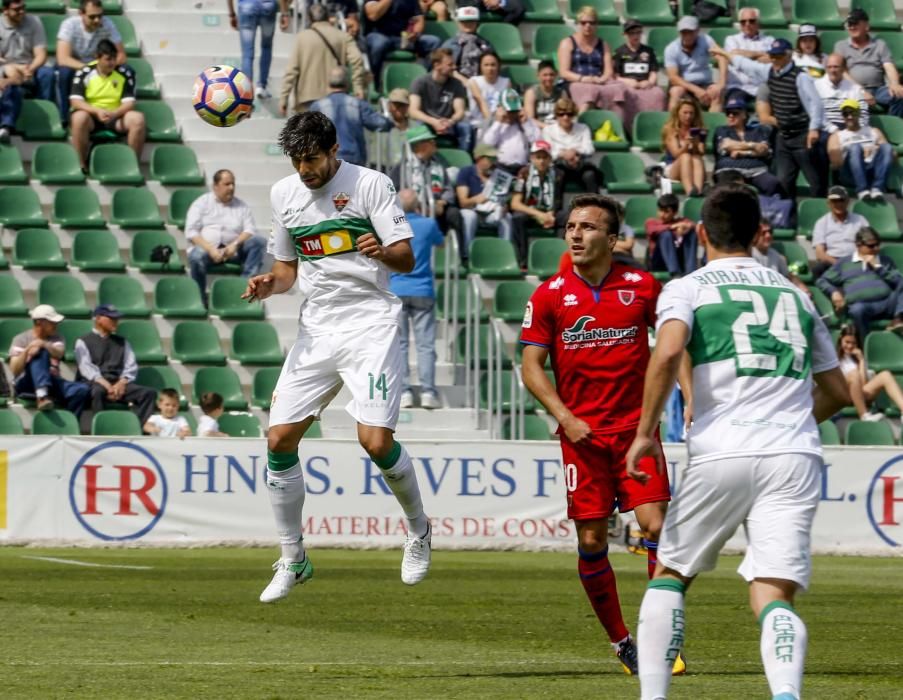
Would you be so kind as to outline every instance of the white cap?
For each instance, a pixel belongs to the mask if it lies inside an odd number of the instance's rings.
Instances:
[[[479,21],[480,17],[480,12],[478,8],[474,6],[463,6],[458,8],[457,7],[455,18],[459,21]]]
[[[677,25],[678,31],[695,31],[699,30],[699,20],[694,16],[688,16],[681,17]]]
[[[55,323],[61,322],[65,317],[61,314],[59,314],[53,306],[48,304],[42,304],[35,307],[30,313],[30,317],[34,320],[46,320]]]

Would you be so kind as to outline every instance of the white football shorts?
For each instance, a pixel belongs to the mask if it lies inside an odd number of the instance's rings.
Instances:
[[[667,511],[658,551],[658,562],[689,578],[715,567],[720,550],[740,525],[744,526],[748,542],[746,554],[737,572],[748,582],[758,578],[775,578],[793,581],[804,589],[808,586],[811,568],[810,541],[811,527],[820,497],[822,458],[805,453],[787,453],[773,456],[754,456],[719,460],[690,465],[685,470]]]
[[[395,429],[399,413],[403,376],[398,325],[380,325],[369,329],[314,336],[301,332],[286,359],[274,391],[270,414],[270,426],[300,422],[311,415],[317,418],[339,392],[343,384],[347,385],[353,397],[346,407],[349,414],[360,424]]]

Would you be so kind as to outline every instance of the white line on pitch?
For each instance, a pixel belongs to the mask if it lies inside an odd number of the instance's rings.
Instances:
[[[27,559],[43,561],[54,563],[85,567],[102,568],[140,570],[148,570],[154,568],[150,566],[134,565],[105,564],[53,557],[33,556],[22,555],[22,558]]]

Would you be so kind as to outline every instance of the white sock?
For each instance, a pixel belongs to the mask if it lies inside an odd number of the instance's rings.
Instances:
[[[45,387],[39,387],[35,389],[36,398],[40,399],[48,396],[48,389]]]
[[[760,615],[761,635],[760,649],[765,672],[772,694],[776,696],[785,692],[798,699],[801,693],[805,658],[807,647],[807,630],[805,624],[789,604],[780,601],[769,604]]]
[[[301,561],[305,558],[302,538],[302,509],[305,498],[305,486],[301,464],[297,463],[287,470],[275,471],[268,468],[266,482],[281,547],[281,558],[291,561]]]
[[[417,537],[421,537],[425,535],[428,529],[429,522],[424,513],[419,487],[411,458],[403,446],[399,445],[401,449],[398,459],[392,467],[380,470],[387,484],[401,506],[407,519],[409,533]]]
[[[685,624],[684,611],[684,586],[681,582],[667,578],[658,578],[649,583],[640,608],[637,632],[637,644],[641,693],[642,700],[661,700],[666,698],[671,681],[673,664],[683,645]]]

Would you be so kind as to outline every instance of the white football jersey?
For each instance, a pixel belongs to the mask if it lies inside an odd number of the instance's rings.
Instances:
[[[690,462],[697,463],[727,457],[803,452],[821,455],[820,437],[812,412],[813,373],[825,372],[839,364],[829,331],[819,317],[810,299],[787,279],[748,257],[721,258],[682,278],[667,283],[658,299],[657,328],[672,319],[683,321],[691,329],[687,347],[693,366],[694,421],[688,435]]]
[[[376,171],[341,161],[334,177],[320,189],[310,190],[295,173],[280,180],[271,188],[272,230],[267,251],[280,261],[298,260],[298,285],[303,297],[300,313],[300,328],[313,336],[397,323],[402,302],[388,290],[389,270],[381,263],[361,255],[357,250],[356,241],[367,232],[374,232],[385,247],[414,235],[398,202],[391,179]]]

